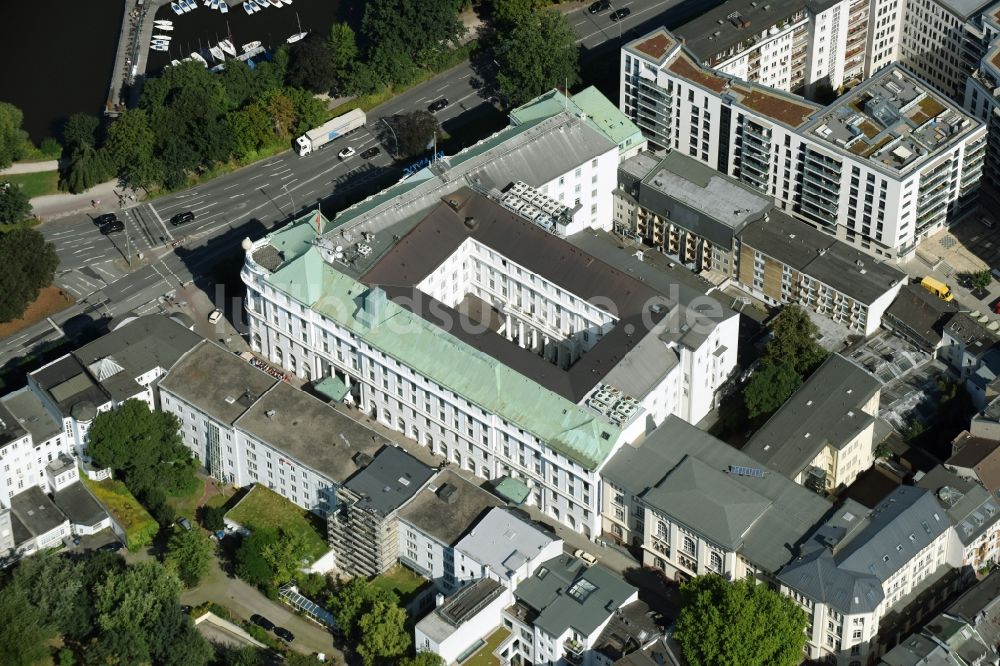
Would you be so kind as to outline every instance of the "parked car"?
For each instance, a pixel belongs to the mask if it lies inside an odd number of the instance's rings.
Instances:
[[[193,611],[192,606],[188,605],[181,605],[180,608],[182,612],[182,613],[190,615],[189,614]]]
[[[107,235],[124,231],[124,223],[119,220],[115,219],[115,220],[100,227],[100,234]]]
[[[208,319],[209,324],[215,324],[222,318],[223,314],[220,310],[216,309],[209,314]]]
[[[606,10],[610,8],[610,0],[599,0],[591,4],[588,9],[589,13],[596,14]]]
[[[380,148],[376,146],[368,149],[361,153],[360,157],[367,160],[371,159],[380,154]]]
[[[186,517],[182,517],[177,520],[178,527],[179,526],[186,531],[190,531],[192,528],[190,521]]]
[[[195,220],[195,214],[190,211],[185,211],[177,214],[172,217],[170,221],[173,226],[179,226],[191,222]]]
[[[266,631],[272,631],[275,627],[274,623],[269,620],[265,617],[258,614],[254,614],[250,617],[250,621],[254,624],[260,627]]]
[[[288,630],[282,627],[275,627],[273,631],[275,635],[287,643],[291,643],[294,639],[294,635]]]
[[[428,111],[434,113],[443,109],[447,107],[450,103],[447,98],[441,98],[431,103],[428,107]]]
[[[578,558],[584,562],[586,566],[591,566],[597,562],[597,558],[593,555],[581,549],[579,549],[574,552],[574,557]]]
[[[345,159],[355,155],[356,151],[354,147],[348,146],[340,151],[338,154],[338,159]]]
[[[611,13],[610,17],[613,22],[617,22],[624,19],[630,15],[632,11],[626,7],[617,10]]]
[[[100,227],[110,223],[118,221],[116,214],[112,213],[105,213],[93,218],[93,221],[96,226]]]
[[[119,540],[114,542],[108,543],[103,545],[98,548],[98,551],[103,552],[119,552],[124,546]]]

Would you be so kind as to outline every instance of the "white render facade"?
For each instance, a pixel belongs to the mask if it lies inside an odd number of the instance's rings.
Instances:
[[[928,135],[932,149],[899,149],[910,132],[859,124],[873,134],[870,142],[849,118],[839,135],[831,130],[833,119],[841,123],[843,98],[826,109],[773,89],[751,86],[698,66],[668,31],[661,30],[622,47],[621,108],[647,135],[653,148],[679,150],[772,196],[780,209],[874,256],[897,260],[912,256],[918,241],[941,229],[975,199],[985,146],[986,128],[917,82],[912,99],[892,113],[909,114],[928,129],[945,120],[954,128],[946,137]],[[913,79],[896,68],[855,88],[849,95],[880,85],[895,90],[897,79],[909,87]],[[927,105],[941,120],[926,120],[916,105]],[[883,165],[884,160],[906,163],[900,167]],[[653,38],[666,47],[652,49]]]

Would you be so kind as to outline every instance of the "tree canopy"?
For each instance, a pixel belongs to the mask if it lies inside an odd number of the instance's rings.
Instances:
[[[311,34],[293,45],[289,52],[288,81],[290,85],[318,93],[327,93],[331,91],[337,82],[338,70],[335,66],[335,62],[328,41],[315,34]]]
[[[773,413],[802,385],[802,378],[796,373],[793,365],[789,362],[765,363],[753,374],[744,390],[744,397],[748,416],[752,418]]]
[[[13,162],[23,157],[28,143],[28,134],[22,129],[23,113],[19,108],[10,103],[0,102],[0,169],[8,167]]]
[[[425,110],[418,110],[413,112],[394,116],[391,122],[394,126],[395,136],[398,140],[398,157],[411,157],[424,153],[441,130],[437,119],[433,114]]]
[[[576,43],[576,36],[565,16],[556,10],[546,9],[520,15],[514,14],[494,29],[489,41],[493,58],[499,66],[497,81],[500,93],[507,102],[514,105],[523,103],[557,86],[571,86],[579,82],[579,47]]]
[[[691,666],[795,666],[802,661],[807,615],[791,599],[747,577],[730,583],[718,575],[697,576],[681,586],[681,608],[674,635],[680,645],[685,658]]]
[[[354,578],[339,587],[332,596],[329,607],[348,644],[356,646],[356,651],[367,666],[381,660],[397,661],[410,646],[410,635],[405,627],[406,613],[398,604],[398,597],[392,592],[376,586],[362,578]]]
[[[168,568],[175,573],[181,582],[188,588],[197,586],[208,570],[212,557],[212,543],[204,533],[197,529],[190,530],[176,530],[170,537],[167,543],[166,552],[164,560]]]
[[[435,65],[449,46],[456,43],[466,31],[458,16],[463,0],[371,0],[367,3],[362,23],[362,31],[369,44],[376,45],[383,51],[397,53],[412,60],[418,66],[426,67]]]
[[[16,184],[9,181],[0,180],[0,223],[7,224],[17,224],[27,219],[33,213],[29,198],[23,188]]]
[[[59,262],[53,244],[47,242],[39,232],[33,229],[20,227],[13,229],[0,235],[0,264],[5,268],[0,274],[0,321],[4,322],[21,317],[30,303],[37,298],[41,289],[51,283]]]

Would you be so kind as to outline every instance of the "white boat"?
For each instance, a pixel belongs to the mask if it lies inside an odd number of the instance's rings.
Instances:
[[[242,4],[243,8],[248,15],[253,15],[254,11],[253,7],[249,2],[245,1]]]
[[[153,43],[150,47],[151,50],[161,52],[166,52],[169,48],[167,44],[163,43]]]
[[[228,3],[224,0],[220,3],[219,9],[222,14],[226,14],[229,12],[229,8]]]
[[[294,43],[301,40],[307,36],[309,32],[300,32],[294,34],[288,38],[287,38],[286,42],[290,44]]]
[[[171,9],[176,13],[174,14],[180,15],[184,12],[180,5],[176,2],[172,2],[170,3]]]
[[[173,26],[173,22],[170,20],[156,19],[158,20],[154,20],[154,26],[160,28],[171,29]]]
[[[154,25],[154,29],[157,30],[168,32],[172,31],[174,29],[172,25],[167,25],[157,24],[159,25]]]
[[[284,4],[286,5],[290,5],[292,4],[292,0],[283,0]]]
[[[192,59],[199,62],[207,67],[207,62],[205,58],[201,54],[197,52],[192,52],[190,55]]]
[[[175,66],[180,64],[181,62],[180,60],[174,59],[172,59],[170,64],[171,66]]]
[[[192,11],[197,6],[190,0],[179,0],[185,13]]]
[[[270,4],[275,7],[278,8],[282,7],[283,5],[281,0],[269,0]]]
[[[237,57],[237,52],[232,42],[228,39],[218,42],[218,47],[225,53],[233,57]]]
[[[258,48],[262,45],[261,41],[254,41],[243,45],[242,48],[243,52],[246,53]]]
[[[256,3],[255,0],[249,0],[249,2],[255,14],[256,13],[262,10],[262,6]]]
[[[171,36],[167,35],[162,35],[156,34],[152,36],[152,41],[160,41],[169,42],[171,38]]]
[[[209,51],[215,60],[221,62],[225,60],[225,57],[222,50],[217,46],[213,46],[209,48]]]
[[[195,1],[196,0],[184,0],[188,9],[188,11],[192,11],[196,9],[197,9],[197,5]]]

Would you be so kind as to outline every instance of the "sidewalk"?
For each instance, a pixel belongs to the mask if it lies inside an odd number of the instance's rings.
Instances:
[[[57,170],[59,166],[58,160],[47,160],[45,161],[15,163],[5,169],[0,170],[0,176],[51,171]]]
[[[96,214],[121,211],[114,191],[118,189],[118,180],[112,180],[100,184],[80,194],[62,193],[37,197],[30,200],[35,215],[44,222],[82,212],[90,212]],[[92,200],[101,202],[96,208],[91,204]]]

